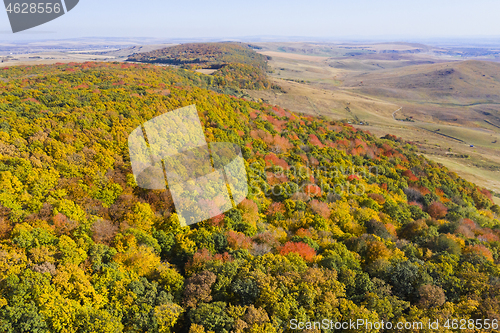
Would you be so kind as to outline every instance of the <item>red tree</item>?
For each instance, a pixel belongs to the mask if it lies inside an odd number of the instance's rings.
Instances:
[[[434,202],[429,206],[428,211],[427,211],[430,216],[436,219],[444,218],[446,216],[447,212],[447,208],[440,202]]]
[[[315,250],[308,245],[308,244],[301,242],[287,242],[280,250],[280,254],[282,255],[286,255],[293,252],[298,254],[305,260],[311,262],[316,254]]]

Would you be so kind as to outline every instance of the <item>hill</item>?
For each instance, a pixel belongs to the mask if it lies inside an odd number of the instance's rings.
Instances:
[[[402,68],[385,70],[374,73],[365,73],[354,76],[345,81],[345,86],[358,86],[361,92],[372,93],[376,88],[381,90],[375,94],[403,99],[411,94],[412,100],[430,99],[433,103],[444,102],[462,104],[496,103],[500,101],[500,63],[470,60],[469,61],[409,66]]]
[[[460,176],[500,194],[500,131],[499,105],[494,96],[499,94],[489,84],[495,85],[496,79],[489,79],[498,75],[498,64],[490,61],[450,61],[450,57],[436,56],[434,51],[411,54],[387,53],[369,53],[357,56],[332,58],[272,51],[285,44],[297,48],[297,43],[259,43],[264,53],[273,57],[269,62],[274,71],[270,75],[272,82],[281,87],[283,91],[246,91],[250,96],[281,105],[293,111],[305,114],[321,115],[349,122],[380,136],[391,133],[413,142],[430,158],[449,167]],[[434,76],[436,72],[451,67],[461,75],[457,78],[450,79],[448,83],[438,75]],[[320,51],[324,45],[315,45]],[[306,43],[303,47],[315,47]],[[431,85],[437,89],[424,88]],[[465,85],[460,78],[467,80]]]
[[[266,77],[266,72],[268,69],[267,61],[269,58],[254,51],[253,46],[239,43],[195,43],[193,44],[182,44],[148,52],[133,54],[127,59],[129,61],[178,65],[184,68],[193,69],[218,69],[213,74],[221,85],[241,89],[267,89],[273,87]]]
[[[409,66],[402,68],[385,70],[354,75],[346,79],[344,83],[346,87],[351,87],[364,94],[398,100],[407,105],[414,104],[412,108],[420,108],[424,110],[419,112],[431,115],[438,120],[454,123],[471,125],[474,121],[481,121],[485,118],[497,125],[500,125],[500,63],[470,60],[469,61]],[[431,111],[432,106],[439,106],[445,109],[468,107],[468,109],[440,113]]]
[[[202,68],[219,68],[224,65],[232,63],[239,63],[251,65],[258,68],[267,69],[267,57],[259,54],[254,51],[252,45],[248,45],[239,43],[228,43],[198,43],[182,44],[148,52],[144,52],[132,54],[128,60],[133,61],[155,63],[162,63],[176,65],[180,65],[191,64],[198,65]]]
[[[253,102],[209,90],[213,77],[189,71],[147,64],[82,63],[77,64],[6,68],[0,71],[0,330],[7,332],[269,332],[292,331],[291,318],[310,323],[327,318],[335,322],[364,319],[371,322],[434,321],[444,323],[451,318],[481,318],[500,320],[499,264],[500,208],[491,202],[491,194],[418,154],[416,147],[392,135],[379,138],[344,123],[294,113],[274,105]],[[251,191],[243,204],[219,216],[192,226],[181,226],[168,191],[138,189],[131,168],[127,140],[132,130],[158,115],[190,104],[196,104],[208,142],[232,142],[242,147]]]

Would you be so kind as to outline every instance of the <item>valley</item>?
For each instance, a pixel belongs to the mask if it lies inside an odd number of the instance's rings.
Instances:
[[[412,142],[429,158],[446,166],[461,176],[500,194],[500,62],[467,59],[463,61],[431,48],[417,45],[388,45],[360,46],[350,55],[345,54],[345,46],[327,48],[323,45],[288,43],[261,43],[259,53],[272,57],[269,63],[273,70],[270,75],[274,83],[282,87],[284,91],[246,91],[254,98],[282,106],[296,112],[314,115],[321,115],[332,119],[343,120],[379,136],[390,133]]]

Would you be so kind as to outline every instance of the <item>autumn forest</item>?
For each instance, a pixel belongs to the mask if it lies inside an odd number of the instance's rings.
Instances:
[[[345,123],[292,113],[286,109],[242,97],[241,89],[275,89],[266,78],[266,61],[246,45],[180,47],[151,55],[135,56],[123,63],[78,63],[0,68],[0,332],[288,332],[292,317],[304,322],[327,319],[338,321],[361,318],[372,321],[404,322],[468,318],[500,320],[500,207],[492,202],[492,194],[420,155],[416,146],[390,134],[379,138]],[[157,115],[195,104],[208,142],[233,142],[241,147],[248,176],[249,195],[238,207],[201,223],[185,226],[177,215],[169,191],[140,189],[132,173],[127,141],[131,131]],[[216,68],[213,75],[197,73],[198,68]],[[156,62],[174,66],[156,66]]]

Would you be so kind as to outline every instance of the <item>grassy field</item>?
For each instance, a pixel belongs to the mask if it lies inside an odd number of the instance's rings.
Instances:
[[[374,98],[354,94],[348,91],[335,90],[335,91],[319,89],[307,84],[303,84],[296,82],[278,79],[274,79],[273,82],[281,86],[285,93],[273,91],[246,91],[251,97],[260,98],[274,104],[280,105],[293,111],[309,114],[320,115],[324,115],[334,119],[344,119],[353,122],[380,122],[385,121],[385,118],[398,108],[397,105]]]
[[[0,68],[4,67],[26,65],[40,65],[62,63],[96,61],[123,61],[132,54],[151,51],[178,44],[157,44],[133,46],[126,48],[103,48],[104,45],[97,49],[89,48],[80,50],[58,51],[49,51],[51,46],[55,48],[61,45],[55,44],[53,45],[47,45],[47,51],[24,53],[8,55],[0,55]],[[76,48],[80,45],[77,44],[72,46]],[[111,47],[114,45],[110,44]]]
[[[435,155],[425,154],[425,156],[442,164],[462,177],[469,180],[477,185],[485,187],[490,189],[500,194],[500,171],[491,171],[476,167],[470,163],[465,163],[459,160],[452,158],[448,158]]]
[[[4,61],[0,63],[0,68],[5,67],[25,65],[42,65],[60,63],[95,61],[116,61],[117,59],[113,56],[93,54],[88,52],[81,53],[67,52],[46,52],[23,54],[18,54],[8,57],[0,57]]]

